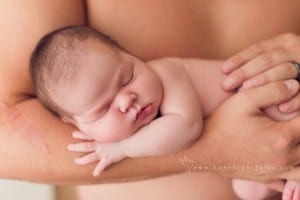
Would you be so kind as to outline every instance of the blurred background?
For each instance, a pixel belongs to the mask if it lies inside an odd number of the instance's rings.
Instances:
[[[56,187],[52,185],[42,184],[28,183],[30,182],[20,181],[0,179],[0,200],[77,200],[75,189],[72,187]]]

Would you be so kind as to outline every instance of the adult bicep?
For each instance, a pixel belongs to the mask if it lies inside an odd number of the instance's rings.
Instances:
[[[0,99],[11,105],[16,103],[28,96],[33,94],[29,76],[29,61],[30,55],[39,39],[48,32],[64,26],[85,24],[85,13],[83,0],[67,0],[63,1],[59,0],[46,1],[32,0],[1,0],[0,5],[0,27],[1,25],[0,37]]]

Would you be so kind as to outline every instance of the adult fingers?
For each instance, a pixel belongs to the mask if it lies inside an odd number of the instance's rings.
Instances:
[[[271,39],[266,40],[261,42],[259,42],[245,49],[231,57],[226,60],[221,67],[222,71],[225,73],[229,73],[241,66],[243,64],[263,53],[266,52],[279,48],[281,48],[291,46],[299,43],[299,36],[296,35],[291,33],[286,33],[288,34],[283,34]]]
[[[98,145],[94,142],[81,142],[83,143],[70,144],[68,145],[68,149],[69,151],[80,152],[91,152],[96,150],[97,146]]]
[[[255,104],[256,108],[265,108],[274,105],[276,105],[287,100],[296,94],[299,89],[299,83],[295,80],[286,80],[288,81],[283,81],[273,82],[260,87],[250,89],[237,94],[235,95],[242,95],[253,104]],[[250,107],[251,111],[253,111],[253,107]]]
[[[253,74],[253,77],[247,77],[248,80],[247,80],[243,83],[241,88],[238,90],[242,91],[250,88],[255,87],[266,84],[272,82],[278,81],[291,79],[296,78],[297,74],[298,74],[297,70],[293,64],[291,63],[284,63],[277,66],[257,75],[258,74]]]
[[[222,83],[223,87],[227,90],[231,90],[241,86],[242,83],[256,75],[266,71],[271,68],[282,63],[287,62],[288,62],[294,58],[293,54],[282,48],[281,49],[277,49],[272,51],[267,52],[256,57],[251,60],[243,65],[239,68],[232,72],[226,77]]]
[[[99,160],[100,159],[97,153],[95,152],[88,154],[84,156],[77,158],[74,160],[76,164],[80,165],[84,165],[92,163]]]

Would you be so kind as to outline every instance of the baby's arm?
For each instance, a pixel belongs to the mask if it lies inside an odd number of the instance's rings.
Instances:
[[[163,155],[176,152],[188,146],[195,141],[196,138],[200,135],[202,127],[202,114],[199,99],[196,91],[184,68],[168,61],[160,61],[162,60],[151,63],[152,67],[160,77],[163,85],[164,93],[164,98],[160,108],[162,116],[141,129],[131,137],[122,141],[123,145],[126,146],[127,155],[130,157],[135,157],[159,155]]]

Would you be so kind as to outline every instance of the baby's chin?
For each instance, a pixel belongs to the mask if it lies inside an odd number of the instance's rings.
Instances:
[[[152,118],[146,121],[145,121],[136,128],[135,131],[132,132],[131,135],[135,134],[135,133],[145,126],[146,126],[151,123],[154,119],[154,116],[152,120]]]
[[[146,126],[152,122],[157,116],[157,111],[153,113],[153,116],[148,116],[148,119],[147,119],[140,124],[138,124],[138,126],[133,128],[132,130],[128,130],[125,134],[124,130],[122,133],[122,138],[120,140],[127,138],[133,135],[137,132],[142,128]]]

